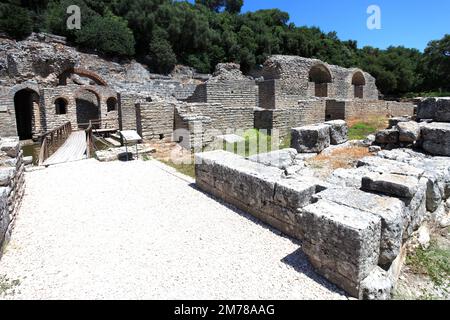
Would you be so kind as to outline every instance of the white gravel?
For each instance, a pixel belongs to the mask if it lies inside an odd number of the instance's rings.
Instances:
[[[346,299],[342,292],[315,273],[299,249],[299,244],[256,222],[247,215],[221,203],[196,189],[190,183],[162,170],[160,162],[148,161],[101,163],[94,160],[86,160],[26,173],[26,193],[11,241],[0,263],[0,274],[21,281],[14,293],[2,297],[9,299]]]

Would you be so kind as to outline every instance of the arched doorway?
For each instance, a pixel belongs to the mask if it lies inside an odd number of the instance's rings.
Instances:
[[[355,73],[352,78],[352,84],[354,88],[354,98],[364,99],[364,87],[366,83],[365,78],[362,72],[359,71]]]
[[[328,97],[328,83],[332,83],[332,77],[330,72],[326,66],[322,64],[317,64],[310,69],[309,76],[309,82],[314,83],[315,85],[315,96],[318,97]]]
[[[39,113],[39,95],[34,90],[26,88],[19,91],[14,95],[14,103],[16,119],[17,131],[20,140],[28,140],[32,139],[33,135],[33,123],[36,121],[35,116],[35,108]]]
[[[90,90],[86,89],[82,89],[76,93],[76,111],[78,128],[85,129],[89,126],[89,122],[92,120],[100,120],[101,118],[100,103],[100,99],[98,95],[94,92]]]

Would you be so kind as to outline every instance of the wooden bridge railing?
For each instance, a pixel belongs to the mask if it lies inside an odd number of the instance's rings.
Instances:
[[[67,122],[53,130],[47,132],[44,134],[39,136],[40,142],[41,144],[40,148],[39,161],[39,165],[43,165],[46,159],[48,159],[50,155],[50,150],[55,147],[59,147],[68,137],[72,133],[72,129],[71,122]]]

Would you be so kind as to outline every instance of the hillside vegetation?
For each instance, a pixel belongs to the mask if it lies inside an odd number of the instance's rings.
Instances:
[[[64,36],[71,42],[81,48],[95,51],[103,55],[135,58],[149,65],[154,72],[169,73],[176,63],[190,65],[201,72],[210,73],[218,62],[240,62],[243,71],[247,72],[263,63],[268,55],[276,54],[297,55],[321,60],[346,67],[359,67],[367,71],[377,78],[377,85],[383,94],[395,96],[413,95],[417,93],[433,92],[437,94],[450,90],[450,35],[446,35],[443,39],[431,41],[424,52],[403,47],[391,47],[385,50],[370,47],[358,48],[356,41],[340,41],[335,32],[325,33],[314,27],[301,27],[289,22],[289,14],[276,9],[240,14],[244,0],[197,0],[195,4],[184,1],[163,0],[7,0],[0,3],[0,30],[17,39],[24,38],[33,31],[42,31]],[[68,16],[66,10],[69,5],[78,5],[81,9],[81,30],[67,30],[66,23]]]

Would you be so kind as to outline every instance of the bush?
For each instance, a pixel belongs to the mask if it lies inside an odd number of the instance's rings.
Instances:
[[[33,29],[33,25],[30,13],[28,10],[11,4],[0,4],[0,31],[4,32],[8,35],[14,38],[21,39],[27,37],[31,33]]]
[[[134,46],[135,44],[134,37],[131,31],[127,26],[126,21],[109,13],[106,17],[96,16],[82,26],[82,29],[76,32],[76,43],[84,47],[91,48],[95,48],[100,52],[108,55],[131,56],[134,54]]]

